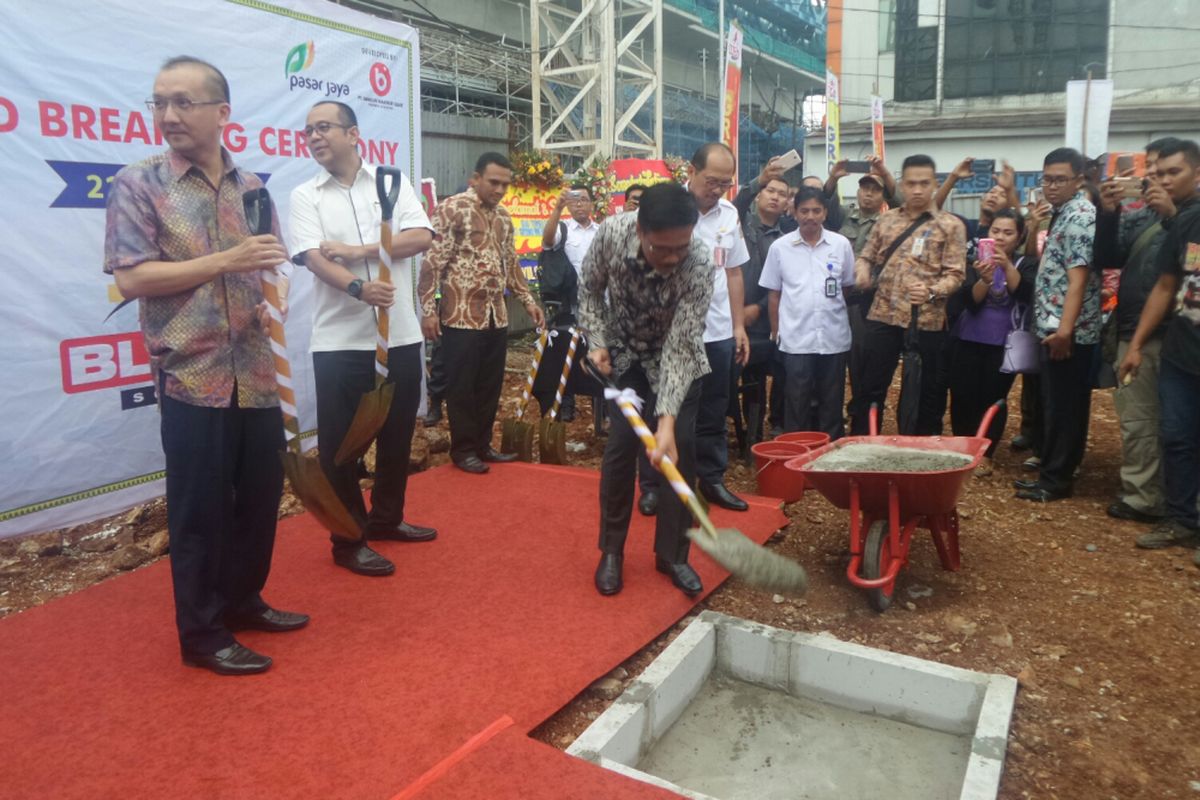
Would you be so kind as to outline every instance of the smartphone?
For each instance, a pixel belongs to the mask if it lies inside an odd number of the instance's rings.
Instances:
[[[1144,178],[1130,177],[1118,177],[1113,179],[1123,188],[1123,197],[1127,199],[1139,198],[1142,196],[1146,182]]]
[[[802,163],[802,158],[794,148],[786,153],[779,157],[778,164],[784,172],[798,166]]]
[[[1027,202],[1035,207],[1043,202],[1043,193],[1041,187],[1032,187],[1028,189]]]
[[[1145,177],[1146,171],[1145,154],[1137,152],[1120,152],[1107,154],[1101,157],[1102,175],[1102,180],[1108,180],[1121,177],[1125,173],[1130,173],[1127,177],[1133,177],[1140,178]]]
[[[568,193],[568,197],[572,199],[581,199],[586,196],[586,192],[582,190],[570,190]]]
[[[972,162],[972,169],[975,174],[986,175],[990,178],[995,172],[996,159],[985,159],[975,158]]]
[[[848,173],[855,174],[859,173],[866,174],[870,172],[871,168],[870,162],[865,160],[851,160],[846,162],[846,168]]]

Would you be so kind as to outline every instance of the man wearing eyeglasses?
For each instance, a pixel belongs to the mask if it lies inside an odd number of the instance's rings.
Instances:
[[[1092,269],[1096,211],[1084,190],[1084,156],[1070,148],[1057,148],[1045,157],[1041,184],[1045,200],[1053,209],[1050,226],[1037,275],[1034,296],[1034,332],[1042,338],[1040,382],[1044,424],[1037,481],[1016,480],[1017,498],[1039,502],[1054,501],[1071,496],[1075,470],[1080,465],[1086,446],[1090,410],[1092,361],[1101,330],[1101,280],[1099,271]]]
[[[220,140],[231,113],[228,82],[217,68],[199,59],[183,56],[167,60],[155,79],[149,106],[170,150],[123,168],[114,179],[108,199],[104,266],[126,298],[139,298],[141,327],[152,361],[161,410],[171,566],[178,633],[184,663],[227,676],[267,671],[272,660],[237,643],[235,630],[291,631],[307,625],[308,616],[271,609],[261,595],[270,567],[283,474],[278,454],[285,444],[259,273],[288,263],[277,223],[271,235],[249,235],[242,199],[245,191],[263,186],[254,174],[236,167]]]
[[[414,266],[402,261],[427,250],[434,239],[431,225],[407,176],[403,176],[392,220],[392,284],[378,280],[380,221],[381,215],[376,186],[376,167],[365,163],[358,152],[359,132],[355,111],[344,103],[324,100],[310,109],[304,131],[309,151],[321,169],[315,177],[293,189],[290,213],[293,260],[316,275],[311,346],[316,386],[320,464],[336,493],[359,525],[363,537],[357,541],[331,536],[334,563],[360,575],[383,576],[394,573],[394,563],[368,546],[366,540],[422,542],[436,538],[435,529],[407,523],[404,511],[410,449],[420,400],[423,338],[414,301]],[[377,435],[375,480],[368,514],[359,485],[357,463],[336,466],[334,459],[364,395],[374,389],[378,307],[390,311],[387,382],[394,384],[394,394],[385,423]]]
[[[588,336],[590,363],[622,389],[632,389],[645,403],[641,413],[655,434],[656,447],[650,458],[656,467],[668,456],[690,485],[696,475],[695,436],[702,377],[711,370],[701,338],[713,289],[713,266],[709,249],[692,235],[698,214],[693,196],[671,181],[646,188],[637,212],[610,216],[601,226],[583,262],[579,319]],[[622,590],[623,551],[632,512],[636,464],[644,446],[615,403],[609,410],[612,423],[601,468],[599,546],[602,556],[593,581],[601,595],[613,595]],[[701,580],[688,563],[690,513],[669,488],[658,503],[655,539],[656,567],[689,597],[702,592]]]

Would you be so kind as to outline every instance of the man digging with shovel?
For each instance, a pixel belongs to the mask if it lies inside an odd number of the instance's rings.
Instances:
[[[340,499],[365,531],[366,539],[418,542],[434,540],[437,531],[405,522],[404,510],[409,458],[421,391],[421,331],[415,308],[412,270],[398,261],[425,251],[432,244],[433,230],[408,179],[403,177],[392,220],[391,256],[400,267],[392,273],[396,285],[378,280],[381,206],[376,187],[376,167],[364,163],[357,149],[359,134],[355,112],[342,102],[327,101],[316,104],[309,112],[304,130],[311,155],[322,168],[318,175],[294,189],[291,199],[291,236],[294,261],[307,267],[315,275],[312,347],[317,399],[320,463]],[[349,430],[362,397],[375,387],[376,309],[389,309],[387,380],[395,391],[376,439],[376,464],[371,511],[367,512],[358,481],[358,465],[354,459],[338,467],[334,458]],[[393,574],[394,564],[362,541],[350,541],[332,536],[334,563],[361,575],[382,576]]]

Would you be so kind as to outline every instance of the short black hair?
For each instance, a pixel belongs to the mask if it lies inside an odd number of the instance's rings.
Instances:
[[[1166,146],[1180,141],[1177,137],[1167,136],[1154,140],[1145,146],[1144,150],[1147,154],[1152,153],[1160,153]]]
[[[207,83],[210,92],[215,95],[214,99],[229,103],[231,95],[228,82],[225,76],[216,66],[202,59],[187,55],[181,55],[167,59],[160,68],[160,72],[182,66],[194,65],[202,68],[209,72]]]
[[[1043,167],[1049,166],[1055,164],[1065,164],[1069,165],[1074,176],[1082,175],[1086,167],[1086,163],[1082,154],[1073,148],[1067,147],[1061,147],[1053,150],[1045,156]]]
[[[994,213],[992,221],[993,223],[998,219],[1011,219],[1015,221],[1018,238],[1024,237],[1026,228],[1026,222],[1023,216],[1014,209],[1006,207],[998,210]]]
[[[587,183],[580,182],[572,184],[571,189],[575,191],[584,191],[588,196],[588,198],[594,202],[595,198],[592,188]]]
[[[901,175],[910,168],[916,168],[927,167],[934,171],[936,176],[936,166],[932,157],[924,154],[915,154],[907,157],[903,160],[901,168]]]
[[[787,180],[780,176],[781,177],[773,177],[762,183],[759,190],[760,194],[771,182],[781,182],[789,191],[791,187]]]
[[[334,105],[338,110],[339,121],[348,128],[351,127],[357,127],[358,123],[356,114],[350,106],[342,102],[334,100],[322,100],[313,105],[314,109],[323,105]]]
[[[652,185],[643,192],[637,211],[637,221],[643,231],[653,232],[693,226],[698,222],[699,214],[694,197],[683,186],[672,181]]]
[[[481,175],[485,172],[488,166],[493,164],[505,169],[512,170],[512,165],[509,159],[505,155],[498,152],[491,151],[481,154],[475,163],[474,173]]]
[[[801,185],[798,189],[793,199],[793,206],[798,209],[801,204],[810,200],[816,200],[824,209],[826,206],[826,197],[822,189],[818,189],[814,187]]]
[[[625,196],[628,197],[630,193],[639,191],[644,192],[647,187],[641,184],[632,184],[626,188],[625,192]]]
[[[729,154],[733,160],[736,171],[736,155],[729,146],[721,142],[709,142],[700,146],[693,155],[691,161],[692,166],[697,170],[702,170],[706,168],[707,162],[710,155],[717,150],[722,150]]]
[[[1194,140],[1176,139],[1162,147],[1159,151],[1159,159],[1182,153],[1190,166],[1195,167],[1200,166],[1200,148]]]

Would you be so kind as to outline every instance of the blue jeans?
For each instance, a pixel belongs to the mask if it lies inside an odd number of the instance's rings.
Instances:
[[[1165,487],[1167,513],[1169,518],[1193,530],[1200,527],[1197,510],[1197,498],[1200,491],[1200,398],[1200,376],[1181,369],[1164,358],[1159,371],[1159,391],[1161,422],[1162,464]]]

